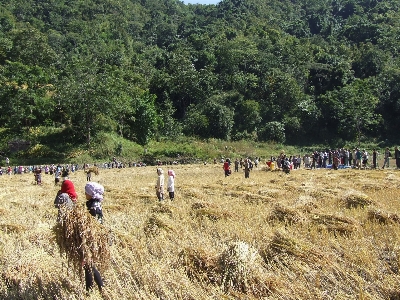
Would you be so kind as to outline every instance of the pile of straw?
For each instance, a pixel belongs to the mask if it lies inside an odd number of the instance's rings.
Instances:
[[[220,271],[218,269],[218,257],[209,253],[202,249],[194,249],[186,248],[179,253],[179,258],[180,262],[184,268],[187,275],[191,280],[196,280],[200,282],[209,282],[214,284],[219,282],[220,274],[219,276]]]
[[[61,208],[62,210],[59,221],[54,228],[56,239],[61,254],[65,254],[69,264],[73,266],[74,269],[82,273],[82,267],[83,263],[93,263],[98,267],[103,269],[107,267],[110,260],[109,240],[108,233],[104,227],[83,208],[79,206],[76,206],[72,209]]]
[[[347,194],[342,198],[342,201],[348,209],[349,208],[363,208],[370,205],[374,204],[374,202],[368,198],[368,196],[362,193],[352,192],[351,192]]]
[[[191,280],[195,280],[204,283],[210,283],[220,286],[227,294],[231,295],[236,299],[251,299],[254,297],[267,297],[274,288],[274,283],[262,270],[262,259],[256,250],[243,241],[231,242],[225,250],[219,255],[199,249],[185,249],[179,254],[179,259],[185,270],[187,275]]]
[[[349,218],[337,216],[326,214],[315,214],[312,218],[313,222],[318,224],[323,227],[329,231],[336,233],[343,234],[345,235],[350,234],[355,231],[359,228],[359,224],[354,220]]]
[[[392,222],[393,223],[400,223],[400,218],[397,214],[385,212],[381,210],[372,210],[368,211],[368,216],[369,220],[376,221],[380,223],[387,224]]]
[[[271,212],[270,217],[269,215],[269,220],[275,220],[286,223],[290,225],[293,224],[298,223],[304,220],[304,218],[296,209],[292,209],[285,207],[281,205],[275,205],[275,206]]]
[[[260,297],[265,297],[269,294],[271,289],[269,280],[264,276],[263,276],[261,271],[262,267],[261,262],[262,260],[257,250],[253,248],[246,243],[241,241],[231,243],[225,251],[219,256],[219,268],[221,271],[221,285],[225,292],[232,290]]]
[[[224,211],[220,209],[215,205],[204,202],[198,202],[193,204],[192,205],[192,209],[191,216],[193,216],[201,219],[203,218],[207,218],[212,221],[217,221],[222,219],[226,220],[232,217],[232,215],[230,212]]]
[[[157,216],[154,214],[149,217],[149,218],[146,223],[144,229],[145,234],[149,237],[153,237],[158,235],[160,234],[162,230],[167,232],[174,231],[173,227],[169,224],[163,219],[159,216]]]

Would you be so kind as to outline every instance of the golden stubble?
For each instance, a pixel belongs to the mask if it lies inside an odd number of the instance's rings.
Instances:
[[[225,178],[221,164],[163,166],[166,181],[168,168],[175,169],[175,200],[170,202],[166,191],[164,203],[159,203],[155,194],[156,167],[146,167],[100,170],[98,175],[92,174],[92,180],[101,183],[105,188],[103,233],[108,236],[110,256],[108,267],[102,274],[106,287],[102,294],[95,291],[85,297],[83,278],[60,252],[53,229],[56,223],[57,211],[52,205],[59,186],[55,186],[53,176],[43,175],[42,186],[34,185],[33,173],[0,177],[0,298],[9,299],[81,299],[85,298],[96,299],[260,299],[386,299],[399,297],[399,210],[398,191],[400,184],[400,173],[395,170],[294,170],[289,174],[267,171],[263,168],[254,169],[247,180],[242,170]],[[78,204],[84,206],[86,174],[81,170],[70,175],[79,196]]]

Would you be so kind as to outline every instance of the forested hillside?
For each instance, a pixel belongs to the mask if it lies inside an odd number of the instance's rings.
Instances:
[[[236,140],[245,139],[293,143],[306,142],[352,141],[366,139],[399,139],[400,111],[400,68],[399,60],[400,38],[400,2],[395,0],[223,0],[217,5],[188,5],[176,0],[2,0],[0,11],[0,126],[17,131],[43,126],[64,127],[65,136],[72,143],[89,143],[91,138],[101,132],[114,132],[143,146],[154,137],[173,138],[180,135]]]

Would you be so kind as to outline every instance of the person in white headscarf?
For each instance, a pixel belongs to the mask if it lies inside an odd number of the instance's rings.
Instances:
[[[175,177],[175,173],[171,168],[169,171],[168,169],[168,174],[167,189],[169,193],[169,197],[172,202],[174,199],[174,187]]]
[[[103,215],[101,203],[103,200],[104,191],[104,187],[100,184],[95,182],[88,182],[85,187],[85,195],[87,200],[86,202],[86,206],[89,211],[89,213],[93,216],[101,223],[102,223],[103,219]]]
[[[163,201],[164,199],[164,178],[163,169],[161,168],[157,168],[157,172],[158,176],[155,187],[156,191],[156,194],[159,201]]]

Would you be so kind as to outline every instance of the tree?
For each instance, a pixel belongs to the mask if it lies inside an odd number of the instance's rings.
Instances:
[[[59,83],[57,94],[59,116],[61,123],[66,123],[70,125],[74,134],[75,140],[80,141],[84,135],[88,147],[90,144],[92,135],[104,128],[113,115],[113,104],[111,100],[113,97],[113,89],[109,89],[113,82],[112,78],[105,73],[98,73],[98,66],[89,62],[86,65],[82,62],[77,61],[73,67],[70,74],[62,79]]]
[[[140,145],[146,145],[156,132],[158,126],[160,121],[158,115],[155,105],[155,96],[150,94],[149,92],[144,92],[141,96],[135,99],[136,105],[135,109],[134,120],[132,129],[135,134],[136,140]]]
[[[52,98],[54,87],[50,82],[50,77],[43,68],[36,66],[28,66],[18,62],[13,62],[7,61],[4,66],[0,67],[0,108],[4,113],[0,118],[4,126],[19,130],[25,127],[38,126],[51,123],[53,116],[53,112],[55,104]]]
[[[379,100],[375,93],[373,88],[368,80],[355,79],[355,81],[348,85],[328,93],[321,98],[324,108],[335,121],[337,128],[332,127],[328,129],[332,132],[338,132],[341,138],[351,140],[355,139],[359,142],[362,136],[367,134],[382,121],[381,116],[376,111]]]
[[[234,116],[235,125],[234,132],[242,132],[246,131],[248,133],[256,132],[262,119],[260,113],[260,105],[257,101],[253,100],[241,100],[236,104],[235,111],[235,118]]]

